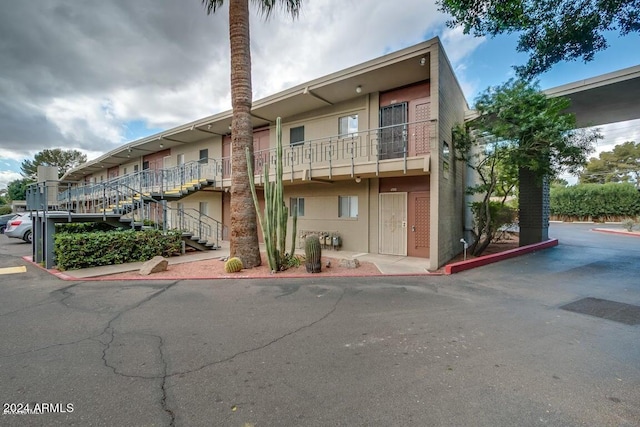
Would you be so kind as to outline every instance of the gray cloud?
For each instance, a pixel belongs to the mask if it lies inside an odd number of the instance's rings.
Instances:
[[[11,2],[0,15],[0,88],[3,95],[0,104],[0,121],[3,130],[0,143],[3,148],[21,153],[59,146],[98,150],[104,147],[105,139],[90,133],[91,124],[76,120],[73,124],[77,131],[71,134],[60,129],[51,116],[52,104],[56,100],[70,100],[85,97],[108,101],[116,91],[133,91],[152,94],[180,91],[223,55],[224,49],[211,49],[212,42],[226,41],[225,17],[208,17],[198,1],[183,2],[146,0],[126,1],[88,1],[40,0],[23,2]]]
[[[80,149],[95,156],[123,143],[128,123],[138,121],[150,128],[168,128],[230,108],[228,19],[226,4],[216,15],[208,16],[200,0],[38,0],[34,1],[3,1],[0,23],[0,157],[22,160],[45,148]],[[403,0],[403,8],[391,2],[364,2],[360,0],[304,1],[300,17],[296,20],[277,12],[267,21],[253,12],[251,26],[254,98],[259,99],[296,84],[419,42],[442,26],[444,19],[433,3],[422,0]]]

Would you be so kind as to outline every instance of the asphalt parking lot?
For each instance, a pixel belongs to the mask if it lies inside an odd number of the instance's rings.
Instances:
[[[560,246],[452,276],[300,279],[103,282],[62,281],[20,259],[31,252],[27,244],[0,235],[0,268],[27,266],[26,272],[0,275],[0,395],[3,406],[0,425],[311,426],[343,425],[348,426],[640,426],[640,321],[634,325],[633,308],[628,322],[560,308],[586,298],[640,306],[640,238],[594,233],[589,226],[553,225],[552,234],[560,239]],[[26,405],[43,413],[26,415],[11,414]]]

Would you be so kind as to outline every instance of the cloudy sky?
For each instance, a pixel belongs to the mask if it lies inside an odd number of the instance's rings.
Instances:
[[[0,0],[0,186],[2,190],[10,180],[20,178],[19,164],[45,148],[79,149],[93,158],[122,144],[187,122],[230,109],[228,19],[225,7],[215,15],[207,16],[200,0],[38,0],[26,1]],[[281,13],[275,13],[267,22],[254,11],[251,24],[254,99],[259,99],[299,83],[336,71],[437,36],[441,38],[470,104],[478,93],[488,86],[502,83],[514,74],[511,65],[522,64],[526,57],[515,52],[516,39],[513,35],[483,40],[445,27],[446,16],[440,13],[433,0],[305,0],[300,17],[295,21]],[[621,38],[612,33],[610,40],[612,47],[587,65],[580,62],[561,64],[540,78],[540,87],[546,88],[640,64],[639,38],[637,34]],[[640,141],[640,120],[603,128],[608,139],[598,148],[607,150],[614,144],[630,139]]]

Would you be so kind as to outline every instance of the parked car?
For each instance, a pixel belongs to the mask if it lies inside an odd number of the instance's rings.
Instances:
[[[10,214],[0,215],[0,234],[4,234],[4,232],[7,227],[7,225],[8,221],[15,217],[16,215],[17,214],[14,213]]]
[[[21,239],[28,243],[32,243],[32,221],[31,212],[18,213],[14,218],[13,218],[8,221],[4,234],[8,237]],[[48,213],[62,213],[66,214],[68,212],[62,211],[48,211]]]

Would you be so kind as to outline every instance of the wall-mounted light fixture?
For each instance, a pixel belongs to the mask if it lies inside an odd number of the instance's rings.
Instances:
[[[426,64],[426,57],[422,57],[419,62],[420,66],[425,66]]]
[[[361,93],[362,91],[362,86],[360,85],[358,85],[355,90],[357,94],[358,93]]]
[[[132,151],[131,147],[129,147],[128,150],[129,153],[133,152]]]
[[[361,181],[361,177],[360,176],[356,176],[355,178],[355,182],[358,183],[362,182]]]

